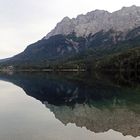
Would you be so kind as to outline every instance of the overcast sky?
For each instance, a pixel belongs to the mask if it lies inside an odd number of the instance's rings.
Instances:
[[[0,58],[4,58],[12,56],[24,50],[26,47],[28,45],[35,42],[40,39],[44,37],[49,31],[55,27],[55,26],[63,17],[68,16],[71,18],[75,17],[80,14],[85,14],[90,11],[97,9],[107,10],[111,12],[118,10],[122,7],[124,6],[128,6],[135,5],[140,6],[140,0],[0,0]]]

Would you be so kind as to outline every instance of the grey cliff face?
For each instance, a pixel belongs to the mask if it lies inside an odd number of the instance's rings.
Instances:
[[[123,7],[121,10],[110,13],[106,11],[102,10],[97,10],[90,12],[85,15],[80,15],[75,18],[69,19],[71,18],[66,17],[59,23],[56,26],[52,31],[45,36],[45,39],[47,39],[52,36],[59,34],[67,35],[73,32],[75,32],[77,36],[87,36],[90,34],[94,34],[102,30],[106,32],[107,31],[111,29],[118,32],[124,32],[124,33],[140,26],[140,7],[134,6],[130,6],[132,7]]]

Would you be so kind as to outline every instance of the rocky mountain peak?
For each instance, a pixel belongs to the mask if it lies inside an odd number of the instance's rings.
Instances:
[[[45,39],[47,39],[52,36],[59,34],[67,35],[73,32],[75,32],[77,36],[87,36],[90,34],[94,34],[102,30],[104,31],[108,31],[111,29],[113,29],[115,31],[124,32],[124,33],[129,31],[140,26],[140,7],[134,5],[130,7],[124,7],[121,9],[112,13],[109,12],[104,10],[96,10],[89,12],[85,15],[82,14],[77,16],[78,17],[70,19],[69,17],[67,17],[63,18],[63,20],[57,24],[55,28],[49,33],[45,36]]]
[[[139,9],[139,6],[133,5],[129,7],[124,7],[126,6],[122,7],[121,11],[122,9],[129,10],[127,9],[131,10],[135,9]]]
[[[66,17],[63,18],[61,22],[69,22],[71,19],[70,18],[66,16]]]

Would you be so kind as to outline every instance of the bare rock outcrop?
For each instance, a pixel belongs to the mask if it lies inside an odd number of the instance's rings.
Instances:
[[[107,11],[101,10],[97,10],[90,12],[85,15],[80,15],[75,18],[70,19],[69,17],[65,17],[61,22],[59,22],[53,30],[45,36],[45,39],[47,39],[52,36],[59,34],[67,35],[73,32],[75,32],[77,36],[87,36],[90,34],[94,34],[100,31],[108,31],[111,29],[118,32],[124,32],[124,33],[129,31],[140,26],[140,7],[134,6],[134,5],[130,7],[124,7],[120,10],[111,13]]]

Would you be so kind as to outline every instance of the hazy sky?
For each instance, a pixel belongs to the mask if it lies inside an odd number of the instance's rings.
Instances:
[[[80,14],[85,14],[90,11],[97,9],[102,9],[107,10],[111,12],[119,9],[124,6],[128,6],[135,5],[140,6],[140,0],[0,0],[0,58],[3,58],[12,56],[24,50],[26,47],[28,45],[35,42],[40,39],[44,36],[52,29],[55,27],[56,23],[60,21],[63,17],[67,16],[71,17],[69,18],[75,17]]]

